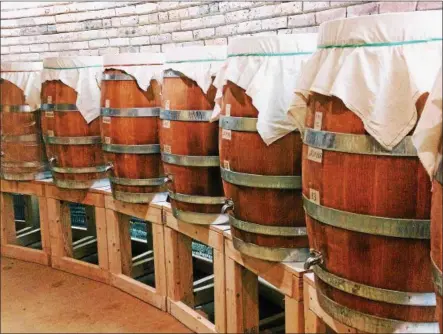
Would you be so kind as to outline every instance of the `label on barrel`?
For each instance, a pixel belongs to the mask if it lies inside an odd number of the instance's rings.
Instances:
[[[102,118],[102,122],[106,124],[110,124],[111,122],[111,117],[107,116],[103,116]]]
[[[231,114],[231,104],[226,104],[225,109],[225,114],[226,116],[230,116]]]
[[[52,96],[48,96],[47,98],[47,102],[48,104],[52,104]]]
[[[223,162],[223,168],[227,170],[230,170],[230,165],[229,161],[225,160]]]
[[[52,130],[48,130],[47,133],[48,136],[50,137],[54,137],[54,131]]]
[[[110,106],[110,101],[111,100],[107,99],[105,101],[105,108],[109,108]]]
[[[231,140],[232,131],[231,130],[223,129],[222,130],[222,138],[227,140]]]
[[[315,112],[314,126],[314,130],[321,130],[322,126],[322,112]]]
[[[163,152],[166,153],[171,154],[171,146],[169,145],[163,145]]]
[[[111,144],[111,138],[109,137],[104,137],[104,140],[105,144]]]
[[[54,112],[52,111],[46,111],[45,113],[45,117],[49,118],[53,118],[54,116]]]
[[[163,128],[170,128],[170,120],[163,120],[162,123]]]
[[[308,147],[308,159],[315,162],[322,163],[322,153],[323,153],[321,149],[314,148],[312,147]]]
[[[167,100],[165,102],[165,109],[168,110],[169,110],[170,106],[170,102],[171,101]]]
[[[320,196],[319,191],[311,188],[309,190],[309,194],[310,200],[317,204],[320,204]]]

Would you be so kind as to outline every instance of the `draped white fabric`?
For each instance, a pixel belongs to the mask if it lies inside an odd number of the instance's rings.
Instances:
[[[376,15],[336,20],[323,23],[320,27],[318,37],[318,49],[303,68],[297,82],[294,106],[290,111],[296,126],[303,128],[305,119],[306,108],[301,107],[303,101],[313,92],[340,98],[348,108],[361,118],[367,131],[385,148],[391,151],[415,126],[417,119],[416,101],[424,93],[429,91],[432,87],[435,76],[442,63],[442,11],[430,11]]]
[[[208,93],[207,92],[212,83],[212,77],[216,75],[226,58],[226,46],[193,46],[191,47],[186,47],[170,49],[166,53],[166,57],[165,70],[170,69],[181,73],[197,83],[204,93]]]
[[[105,69],[115,69],[123,71],[134,77],[140,89],[147,91],[150,85],[151,80],[155,80],[162,84],[164,65],[164,54],[160,53],[142,53],[138,54],[132,53],[125,53],[127,54],[109,55],[105,55],[103,59]]]
[[[290,132],[296,130],[296,125],[288,117],[288,110],[295,87],[296,79],[301,69],[307,60],[316,49],[316,34],[299,34],[293,35],[242,37],[234,39],[228,46],[228,58],[220,70],[213,84],[217,88],[216,99],[216,105],[212,116],[212,120],[218,119],[220,112],[223,87],[230,81],[245,90],[247,95],[251,97],[253,105],[258,111],[257,129],[264,142],[269,145]]]
[[[78,57],[69,57],[49,58],[43,59],[43,68],[41,82],[55,80],[59,80],[68,86],[74,89],[77,93],[77,99],[76,104],[80,112],[88,124],[100,115],[100,86],[103,69],[103,58],[100,56],[80,56]]]
[[[43,68],[43,62],[3,62],[1,65],[1,78],[12,83],[22,90],[25,97],[25,102],[34,110],[40,108],[41,101],[40,97],[41,89],[41,72]]]

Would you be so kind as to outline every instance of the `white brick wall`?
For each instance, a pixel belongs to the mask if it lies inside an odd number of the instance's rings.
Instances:
[[[137,52],[161,52],[169,48],[193,45],[223,45],[239,35],[282,34],[316,32],[319,24],[332,19],[389,12],[442,9],[442,1],[410,1],[406,2],[382,1],[272,1],[195,1],[157,2],[133,1],[131,2],[56,2],[34,5],[29,2],[18,3],[13,6],[2,6],[0,25],[1,29],[1,50],[2,60],[36,60],[59,55],[98,55],[110,53]]]

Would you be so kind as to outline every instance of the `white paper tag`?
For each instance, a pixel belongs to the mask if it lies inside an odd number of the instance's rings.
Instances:
[[[163,152],[166,153],[171,154],[171,146],[169,145],[163,145]]]
[[[223,162],[223,168],[227,170],[230,170],[230,165],[229,161],[225,160]]]
[[[226,104],[225,109],[225,114],[226,116],[230,116],[231,114],[231,104]]]
[[[231,130],[223,129],[222,130],[222,138],[227,140],[231,140],[232,131]]]
[[[322,115],[324,115],[320,112],[315,112],[314,127],[315,130],[321,130],[322,126]]]
[[[47,134],[49,137],[53,137],[54,135],[54,131],[53,130],[49,130],[48,129]]]
[[[310,200],[317,204],[320,204],[320,195],[319,191],[311,188],[309,190],[309,194]]]
[[[168,101],[165,101],[165,109],[168,110],[169,110],[170,106],[170,100],[166,100]]]
[[[103,116],[102,118],[102,122],[105,124],[110,124],[111,122],[111,117],[107,116]]]
[[[107,99],[105,101],[105,108],[109,108],[110,106],[110,101],[111,100]]]
[[[320,149],[315,148],[311,147],[308,147],[308,160],[314,161],[315,162],[322,163],[322,155],[323,151]]]
[[[162,123],[163,128],[170,128],[170,120],[163,120]]]
[[[54,112],[52,111],[46,111],[45,113],[45,117],[49,118],[53,118],[54,116]]]
[[[111,138],[109,137],[104,137],[105,144],[111,144]]]
[[[48,96],[47,98],[47,102],[48,104],[52,104],[52,96]]]

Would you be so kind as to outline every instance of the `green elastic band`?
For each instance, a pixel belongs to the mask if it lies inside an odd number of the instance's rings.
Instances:
[[[165,63],[169,64],[186,63],[204,62],[212,62],[219,61],[223,61],[226,59],[202,59],[198,60],[192,60],[174,61],[166,61]]]
[[[235,57],[240,57],[259,56],[273,57],[276,56],[286,56],[305,55],[309,55],[313,53],[314,52],[289,52],[287,53],[248,53],[232,54],[228,55],[228,58]]]
[[[79,69],[86,68],[90,68],[103,67],[103,65],[90,65],[92,66],[76,67],[63,68],[49,67],[44,67],[42,68],[47,69],[64,70]]]
[[[419,40],[413,40],[397,42],[388,42],[376,43],[354,44],[332,45],[321,45],[316,48],[320,49],[341,48],[348,48],[369,47],[373,47],[394,46],[411,44],[415,44],[431,42],[442,41],[443,39],[441,38],[429,38],[431,39]]]

